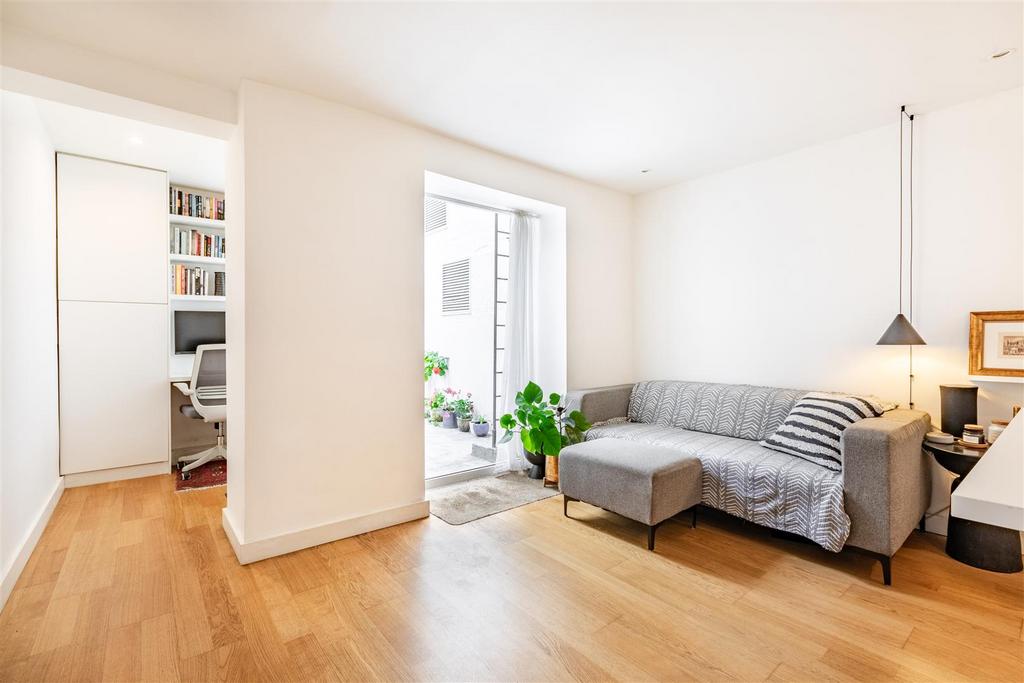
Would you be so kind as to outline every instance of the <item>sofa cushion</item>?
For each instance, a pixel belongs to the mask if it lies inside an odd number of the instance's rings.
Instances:
[[[841,475],[808,462],[767,448],[755,441],[688,430],[657,424],[616,423],[596,426],[587,432],[587,439],[610,438],[624,439],[676,449],[680,452],[697,456],[702,462],[701,503],[758,524],[803,536],[834,552],[841,550],[850,532],[850,520],[844,509],[843,481]]]
[[[768,437],[778,428],[796,402],[807,391],[756,386],[675,381],[649,381],[636,384],[629,400],[629,421],[668,426],[758,441]]]
[[[842,471],[842,450],[840,440],[845,429],[852,424],[865,418],[881,416],[887,407],[880,402],[869,397],[820,392],[811,392],[799,399],[782,424],[771,436],[760,442],[763,446],[801,458],[836,472]]]

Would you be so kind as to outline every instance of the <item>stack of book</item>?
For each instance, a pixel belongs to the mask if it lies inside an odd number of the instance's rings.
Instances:
[[[224,220],[225,214],[225,200],[211,192],[169,186],[169,214],[220,220]]]
[[[170,248],[172,254],[221,258],[225,258],[225,238],[221,235],[194,230],[184,226],[174,226]]]
[[[170,268],[171,291],[176,295],[203,296],[213,295],[218,296],[225,296],[225,273],[221,271],[211,271],[205,268],[197,266],[188,266],[184,264],[172,264]]]

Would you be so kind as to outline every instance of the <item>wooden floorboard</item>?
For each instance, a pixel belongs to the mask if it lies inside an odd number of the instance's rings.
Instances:
[[[558,496],[461,526],[450,526],[434,517],[240,567],[220,526],[224,488],[176,493],[171,475],[66,490],[0,617],[0,681],[192,681],[403,680],[474,681],[737,680],[741,681],[1024,680],[1024,576],[987,573],[955,562],[943,553],[943,537],[915,532],[893,562],[894,586],[882,586],[878,562],[857,553],[832,554],[811,545],[773,538],[766,531],[716,512],[703,511],[696,530],[685,519],[660,528],[656,553],[645,550],[645,527],[582,503],[573,504],[566,519]]]

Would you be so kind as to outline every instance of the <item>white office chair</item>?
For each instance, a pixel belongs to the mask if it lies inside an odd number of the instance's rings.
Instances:
[[[181,405],[180,410],[183,415],[195,419],[201,419],[208,423],[212,422],[217,430],[217,445],[201,452],[179,458],[178,462],[183,479],[190,479],[190,471],[217,458],[226,458],[227,454],[224,435],[224,425],[226,421],[226,344],[206,344],[197,346],[193,366],[191,384],[177,383],[173,386],[191,399],[191,405]],[[182,467],[182,462],[188,464]]]

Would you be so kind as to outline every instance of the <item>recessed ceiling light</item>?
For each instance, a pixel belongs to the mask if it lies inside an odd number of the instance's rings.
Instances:
[[[643,174],[649,173],[651,169],[642,169],[640,172]]]
[[[132,145],[139,146],[143,144],[143,139],[137,136],[132,136],[128,138],[128,142]]]
[[[1014,47],[1009,49],[1001,50],[994,53],[990,55],[990,59],[997,60],[1013,54],[1015,51]]]

